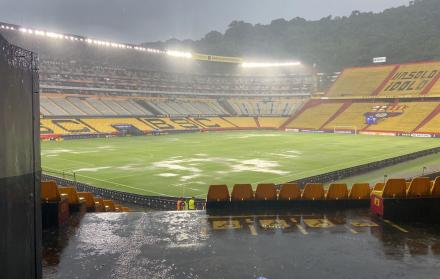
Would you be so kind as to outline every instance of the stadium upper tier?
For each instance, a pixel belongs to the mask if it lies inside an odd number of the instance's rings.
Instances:
[[[160,115],[173,116],[187,116],[191,115],[198,116],[202,115],[205,116],[230,115],[241,116],[286,116],[295,113],[303,104],[306,100],[297,98],[231,98],[225,99],[184,97],[178,98],[154,97],[140,97],[118,96],[114,97],[104,96],[89,96],[66,94],[43,94],[40,99],[40,112],[44,117],[67,116],[99,116],[103,117],[122,116],[156,116]]]
[[[351,68],[344,70],[343,72],[327,93],[327,97],[347,97],[345,98],[364,96],[395,97],[418,97],[427,95],[432,96],[440,96],[440,62],[425,62],[423,63],[415,63],[409,64]]]
[[[41,92],[54,93],[69,93],[119,95],[193,95],[216,96],[310,96],[312,89],[313,80],[311,75],[287,75],[265,76],[205,75],[160,72],[114,67],[90,65],[76,62],[66,62],[41,60],[40,65],[40,86]]]

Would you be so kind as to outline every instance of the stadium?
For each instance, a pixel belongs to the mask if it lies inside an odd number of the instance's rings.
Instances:
[[[7,228],[1,235],[0,278],[19,278],[292,278],[294,273],[300,278],[415,278],[437,278],[440,261],[440,157],[440,53],[421,60],[372,57],[365,61],[334,66],[330,71],[307,59],[258,59],[222,53],[210,53],[194,48],[127,43],[0,22],[0,42],[1,46],[0,83],[5,101],[1,103],[2,127],[0,154],[4,157],[0,180],[2,185],[0,211]],[[395,9],[426,9],[427,1],[412,1],[409,6]]]

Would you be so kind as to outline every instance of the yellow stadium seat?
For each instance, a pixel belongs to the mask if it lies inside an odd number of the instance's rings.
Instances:
[[[276,200],[277,198],[277,192],[274,184],[258,184],[257,187],[255,195],[255,199],[258,200]]]
[[[89,192],[77,192],[78,197],[83,199],[85,202],[86,206],[89,211],[91,210],[94,211],[95,209],[95,200],[93,194]]]
[[[61,200],[61,196],[59,192],[58,187],[55,181],[42,181],[41,184],[41,200],[47,202],[57,202]]]
[[[225,202],[230,200],[230,195],[228,190],[227,185],[211,185],[209,188],[207,197],[207,201],[210,202]]]
[[[234,201],[243,201],[254,200],[254,194],[252,188],[253,187],[249,184],[235,184],[231,195],[231,200]]]
[[[307,183],[305,187],[302,195],[302,199],[307,200],[321,200],[325,198],[325,194],[323,186],[323,184],[319,183]]]
[[[67,197],[69,204],[78,204],[85,201],[84,200],[84,199],[79,197],[75,188],[73,187],[59,187],[59,191],[61,195]]]
[[[348,192],[347,185],[345,184],[330,184],[329,188],[327,192],[326,199],[329,200],[335,200],[348,199]]]
[[[112,200],[103,200],[104,205],[106,213],[107,212],[115,212],[116,210],[114,203]]]
[[[378,183],[376,183],[373,189],[373,191],[382,191],[384,187],[385,184],[380,182]]]
[[[279,195],[279,200],[297,200],[301,199],[301,191],[298,186],[298,184],[293,183],[289,183],[287,184],[283,184],[281,185],[281,189]]]
[[[94,198],[95,202],[95,212],[105,212],[105,207],[103,198],[98,198],[96,197]]]
[[[425,177],[417,177],[419,178],[415,178],[411,181],[409,186],[407,190],[407,197],[420,197],[429,196],[431,191],[431,182],[429,178]]]
[[[373,191],[373,195],[381,197],[386,198],[401,198],[406,196],[406,180],[404,179],[389,179],[384,186],[382,191],[378,190]]]
[[[349,199],[368,199],[370,198],[371,190],[368,183],[356,183],[354,184],[353,184],[351,189],[349,193]]]
[[[436,197],[440,197],[440,177],[437,177],[434,182],[431,189],[431,196]]]

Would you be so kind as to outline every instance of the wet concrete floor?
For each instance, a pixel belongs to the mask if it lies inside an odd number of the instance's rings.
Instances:
[[[186,212],[113,213],[87,214],[65,229],[44,232],[44,255],[43,266],[45,278],[440,278],[440,225],[402,224],[380,219],[370,215],[366,209],[326,213],[296,213],[229,216],[208,216],[204,211]]]

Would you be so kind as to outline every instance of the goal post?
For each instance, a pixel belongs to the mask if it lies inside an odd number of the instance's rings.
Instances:
[[[334,133],[337,134],[352,134],[357,135],[358,133],[358,131],[357,126],[335,126],[334,129]]]

